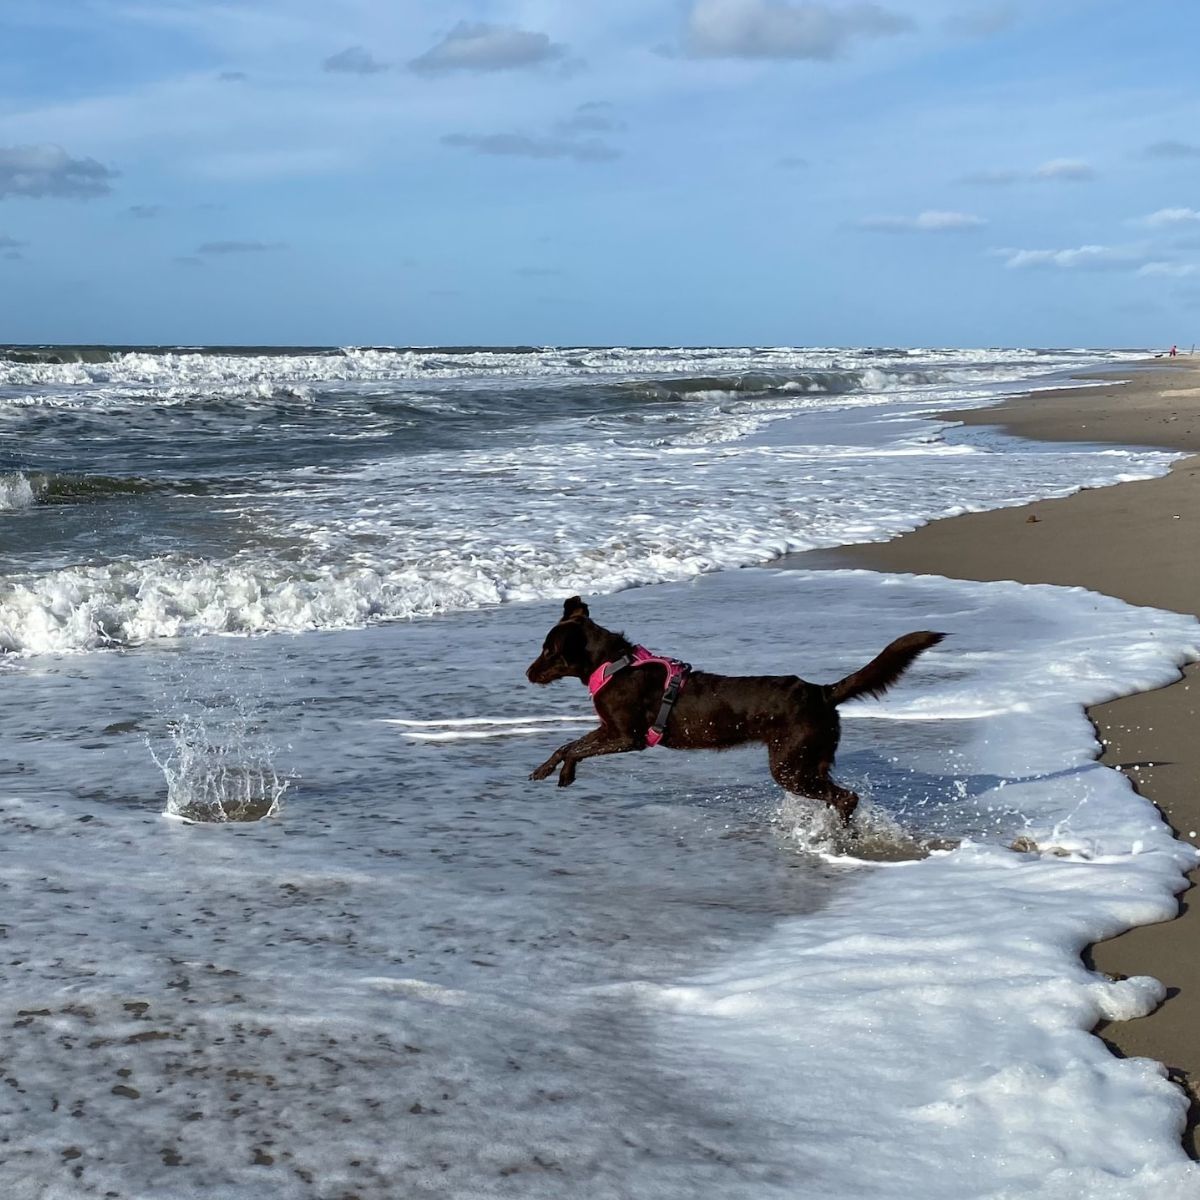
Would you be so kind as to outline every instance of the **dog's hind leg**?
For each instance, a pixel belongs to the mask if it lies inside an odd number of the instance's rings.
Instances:
[[[838,731],[836,725],[832,731],[792,731],[789,735],[772,739],[768,744],[770,770],[777,783],[791,793],[821,800],[837,810],[844,823],[848,822],[859,802],[859,795],[836,784],[830,776],[838,741]]]

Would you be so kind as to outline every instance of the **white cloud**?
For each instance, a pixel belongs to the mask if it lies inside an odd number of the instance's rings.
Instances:
[[[974,171],[960,177],[959,182],[967,184],[986,186],[1004,186],[1031,179],[1037,181],[1059,181],[1078,182],[1089,181],[1095,177],[1095,172],[1091,165],[1081,159],[1057,158],[1043,163],[1031,172],[1008,168],[991,168]]]
[[[527,31],[512,27],[462,21],[449,32],[444,39],[409,64],[414,71],[429,73],[463,70],[482,72],[515,69],[540,65],[563,58],[565,47],[552,42],[545,33]]]
[[[25,242],[8,236],[0,235],[0,250],[15,250],[28,245]]]
[[[890,36],[913,28],[910,18],[867,2],[845,4],[837,7],[819,2],[789,4],[760,0],[695,0],[688,21],[684,46],[689,54],[699,57],[832,60],[842,54],[850,42],[856,38]]]
[[[1186,207],[1162,208],[1141,219],[1139,223],[1152,227],[1170,227],[1200,223],[1200,211]]]
[[[1046,180],[1059,180],[1077,182],[1087,181],[1094,178],[1095,172],[1089,164],[1082,160],[1066,158],[1058,158],[1046,162],[1037,167],[1034,173],[1035,178]]]
[[[1073,270],[1120,270],[1134,268],[1143,261],[1145,256],[1128,248],[1092,244],[1079,247],[1058,250],[1042,249],[1033,250],[1015,249],[999,251],[1006,258],[1005,266],[1011,269],[1050,268]]]
[[[885,216],[866,218],[858,222],[860,228],[878,232],[960,232],[979,228],[987,224],[986,219],[967,213],[938,210],[926,210],[914,217]]]
[[[0,196],[49,197],[88,199],[108,194],[112,191],[111,182],[118,173],[92,158],[71,158],[61,146],[51,145],[0,146]]]
[[[1193,264],[1185,264],[1160,261],[1153,261],[1143,265],[1137,272],[1137,276],[1148,277],[1183,278],[1197,274],[1198,270],[1197,266]]]

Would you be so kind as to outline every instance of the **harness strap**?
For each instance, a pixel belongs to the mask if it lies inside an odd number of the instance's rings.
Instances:
[[[691,670],[690,664],[652,654],[643,646],[636,646],[631,654],[602,664],[589,676],[588,687],[595,703],[595,697],[616,673],[628,667],[655,664],[663,665],[667,671],[662,702],[653,724],[645,736],[649,746],[656,746],[663,740],[668,719]]]
[[[633,664],[634,660],[632,655],[625,655],[618,659],[603,664],[589,679],[589,690],[593,696],[611,679],[614,674]],[[599,675],[599,680],[597,683],[597,675]]]

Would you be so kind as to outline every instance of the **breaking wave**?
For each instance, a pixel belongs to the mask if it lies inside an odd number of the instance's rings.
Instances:
[[[315,349],[63,348],[0,348],[0,390],[50,386],[154,389],[177,394],[237,386],[254,393],[303,384],[362,384],[420,380],[514,377],[558,380],[647,375],[676,377],[686,390],[704,390],[711,380],[724,390],[752,390],[760,381],[769,387],[813,384],[816,390],[835,391],[873,385],[864,372],[879,372],[876,381],[908,373],[917,383],[923,371],[889,371],[879,366],[883,351],[834,348],[540,348],[319,348]],[[1028,363],[1029,350],[977,351],[920,351],[926,363],[939,361],[962,368]],[[1065,351],[1059,355],[1064,362],[1089,360],[1087,351]],[[918,352],[908,350],[901,361],[909,364]]]
[[[166,559],[64,570],[11,585],[0,594],[0,651],[12,653],[59,653],[134,646],[153,639],[223,634],[295,633],[312,630],[356,627],[378,620],[409,618],[462,609],[472,609],[561,590],[549,571],[541,588],[507,582],[487,566],[450,563],[439,571],[434,564],[389,573],[365,568],[339,571],[301,570],[279,563],[185,561]],[[683,578],[696,572],[681,562],[678,572],[665,574],[667,578]],[[653,571],[649,570],[631,582],[652,582]]]
[[[550,471],[507,480],[503,491],[477,471],[481,489],[460,512],[447,512],[457,475],[418,502],[413,496],[369,522],[358,515],[323,523],[295,521],[292,531],[302,539],[290,546],[267,541],[223,559],[172,556],[61,569],[0,584],[0,653],[59,653],[138,645],[154,639],[226,634],[249,635],[337,629],[579,593],[607,593],[770,561],[792,551],[890,537],[936,516],[964,510],[953,484],[970,456],[982,507],[995,507],[1164,472],[1173,455],[1112,451],[1068,456],[1052,471],[1043,457],[1011,451],[992,455],[936,444],[883,447],[868,459],[832,447],[814,481],[805,483],[813,459],[788,452],[735,454],[726,444],[695,452],[711,456],[713,500],[702,502],[689,490],[659,492],[664,507],[655,518],[644,512],[654,480],[635,475],[629,493],[590,489],[566,462],[568,480]],[[856,460],[871,463],[872,485],[849,497],[821,482]],[[657,471],[658,458],[639,453],[628,460],[634,471]],[[537,524],[518,500],[554,522]]]
[[[699,376],[635,382],[627,386],[641,395],[655,400],[706,399],[721,395],[758,395],[774,393],[841,395],[857,391],[887,392],[900,388],[926,386],[955,381],[962,376],[949,371],[886,370],[872,367],[862,369],[756,372],[733,375]]]

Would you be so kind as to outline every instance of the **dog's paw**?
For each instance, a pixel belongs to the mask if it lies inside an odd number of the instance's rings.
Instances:
[[[542,764],[529,774],[529,779],[533,781],[538,781],[546,779],[552,772],[555,765],[551,759]]]
[[[575,767],[573,763],[564,764],[559,774],[558,783],[558,787],[567,787],[575,782],[576,774]]]

